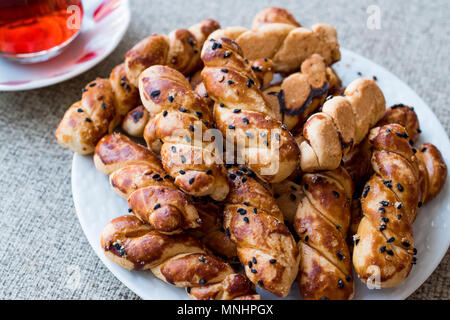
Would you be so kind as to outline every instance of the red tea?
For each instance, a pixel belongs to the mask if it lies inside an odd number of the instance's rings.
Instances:
[[[68,21],[74,19],[74,15],[80,15],[74,20],[81,21],[82,15],[82,5],[80,0],[2,0],[0,3],[0,52],[7,55],[27,54],[45,51],[57,47],[61,45],[73,37],[79,30],[80,26],[73,25],[73,21]]]

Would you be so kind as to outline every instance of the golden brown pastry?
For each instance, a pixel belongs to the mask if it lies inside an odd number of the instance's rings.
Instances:
[[[261,185],[254,177],[254,173],[245,168],[238,168],[234,167],[229,169],[230,193],[225,201],[224,218],[224,227],[227,233],[236,244],[239,259],[244,266],[247,276],[254,284],[279,296],[286,296],[297,274],[299,259],[297,244],[289,230],[283,222],[283,216],[270,192]]]
[[[202,221],[200,227],[195,229],[189,230],[189,234],[197,238],[201,241],[216,255],[226,260],[226,261],[235,262],[237,258],[237,253],[236,244],[231,240],[229,235],[227,235],[223,226],[223,207],[220,203],[214,202],[206,197],[195,198],[193,203],[197,210]]]
[[[238,45],[232,40],[225,38],[220,39],[211,39],[205,43],[202,52],[202,57],[205,67],[202,72],[203,81],[209,96],[215,101],[214,110],[215,124],[229,143],[227,149],[235,145],[239,154],[247,165],[262,179],[268,182],[280,182],[290,175],[296,168],[298,163],[298,148],[290,132],[278,121],[274,118],[274,114],[265,101],[259,87],[258,81],[251,67],[244,58]]]
[[[162,233],[171,234],[179,233],[186,229],[198,227],[201,222],[197,211],[188,197],[173,185],[172,179],[163,169],[157,156],[145,147],[134,142],[124,135],[118,134],[110,134],[102,138],[95,149],[94,162],[97,169],[104,174],[110,175],[110,182],[113,188],[118,194],[127,199],[130,208],[137,217]]]
[[[284,9],[274,8],[267,8],[261,12],[256,16],[251,30],[241,27],[230,27],[218,30],[212,33],[210,37],[217,40],[223,37],[230,38],[236,41],[243,51],[244,56],[251,60],[262,58],[270,58],[274,63],[274,71],[280,73],[290,73],[298,70],[303,61],[308,57],[315,53],[320,54],[328,65],[340,60],[340,53],[336,29],[332,26],[328,24],[316,24],[312,26],[310,30],[299,26],[291,14]]]
[[[206,19],[199,23],[192,26],[188,29],[180,29],[172,31],[168,36],[154,34],[142,40],[126,53],[125,58],[125,65],[127,74],[132,84],[137,87],[140,73],[152,65],[166,65],[177,70],[185,75],[192,73],[201,68],[200,52],[204,42],[209,35],[220,27],[217,21],[210,19]]]
[[[259,299],[252,284],[244,275],[235,273],[231,266],[221,259],[211,255],[199,241],[188,235],[184,234],[171,236],[159,233],[134,216],[126,215],[112,220],[104,229],[101,236],[101,246],[106,256],[115,263],[130,270],[151,270],[156,277],[167,283],[180,287],[185,287],[187,292],[192,298],[201,299],[229,300],[238,298],[243,299]]]
[[[415,219],[418,208],[421,204],[422,194],[418,161],[409,142],[409,137],[404,127],[397,124],[390,124],[370,130],[369,141],[373,149],[372,160],[372,166],[375,173],[366,184],[361,199],[363,217],[358,227],[353,254],[353,263],[356,271],[361,280],[365,282],[369,279],[379,280],[380,287],[392,287],[401,283],[408,275],[412,267],[414,251],[414,241],[412,231],[412,224]]]
[[[335,170],[302,175],[301,184],[296,187],[302,189],[303,195],[299,201],[294,223],[294,228],[300,239],[300,251],[301,255],[298,278],[299,286],[303,299],[313,300],[324,299],[338,300],[349,299],[353,297],[354,286],[352,277],[351,258],[346,240],[351,216],[350,208],[353,189],[352,179],[342,166]]]
[[[324,60],[319,54],[313,54],[304,61],[301,66],[300,72],[294,73],[283,79],[281,85],[270,86],[263,91],[264,96],[269,105],[277,116],[277,119],[284,123],[291,132],[295,133],[301,127],[308,116],[319,108],[323,103],[329,92],[335,87],[340,85],[340,80],[332,69],[326,65]]]
[[[310,116],[303,126],[302,137],[298,140],[301,154],[300,161],[301,169],[305,172],[314,172],[320,170],[331,170],[335,169],[339,166],[344,155],[350,151],[353,146],[359,144],[367,134],[370,128],[374,126],[383,116],[385,111],[385,100],[383,94],[377,85],[374,80],[363,79],[361,78],[352,82],[347,86],[344,97],[336,96],[325,102],[321,111]]]
[[[144,132],[145,126],[148,122],[150,118],[150,114],[145,108],[144,106],[140,105],[127,113],[122,122],[122,130],[129,135],[136,137],[142,137]]]
[[[418,118],[413,108],[402,104],[396,104],[386,109],[386,112],[383,118],[378,122],[376,126],[382,126],[386,124],[395,123],[402,125],[406,129],[412,144],[418,141],[417,140],[421,131],[419,125]]]
[[[115,67],[111,73],[109,79],[103,79],[99,78],[87,84],[83,91],[81,100],[74,103],[66,112],[56,130],[55,135],[57,142],[62,146],[80,154],[89,154],[93,152],[98,141],[117,126],[131,109],[139,104],[139,95],[137,87],[137,82],[140,72],[152,65],[159,64],[166,64],[186,74],[201,68],[200,51],[203,43],[210,33],[219,28],[219,24],[215,21],[208,19],[186,30],[182,29],[172,31],[168,37],[154,34],[135,45],[125,56],[125,62]]]
[[[447,167],[443,159],[441,152],[431,143],[424,143],[416,150],[416,156],[418,160],[420,173],[423,180],[422,187],[422,203],[430,202],[441,190],[447,178]]]
[[[212,116],[208,107],[204,100],[194,92],[186,78],[176,70],[165,66],[153,66],[140,73],[139,88],[142,102],[152,116],[145,129],[144,136],[148,146],[156,152],[160,151],[163,166],[167,173],[173,177],[175,185],[188,194],[196,196],[210,196],[215,200],[224,200],[229,190],[223,165],[218,164],[214,143],[205,139],[205,132],[212,127]]]
[[[89,154],[93,152],[98,141],[106,134],[111,132],[120,122],[122,118],[128,111],[139,103],[139,94],[137,88],[130,83],[126,75],[124,65],[120,64],[114,68],[110,75],[110,79],[103,79],[99,78],[89,83],[83,88],[81,100],[76,102],[67,110],[57,128],[55,134],[57,142],[62,146],[80,154]]]

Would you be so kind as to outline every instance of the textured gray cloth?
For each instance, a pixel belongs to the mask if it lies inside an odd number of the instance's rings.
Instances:
[[[187,27],[205,18],[211,17],[219,21],[223,26],[234,25],[250,26],[252,17],[262,8],[276,4],[269,1],[228,0],[224,1],[190,1],[132,0],[132,22],[119,47],[95,68],[71,80],[46,88],[24,92],[0,93],[0,259],[0,299],[138,299],[136,295],[128,289],[107,270],[88,244],[76,216],[71,194],[70,180],[72,153],[59,147],[54,140],[53,133],[65,110],[80,97],[80,89],[88,82],[99,76],[106,77],[114,66],[122,61],[124,53],[137,41],[153,32],[167,33],[173,29]],[[449,134],[450,130],[449,84],[450,80],[450,21],[448,17],[448,0],[432,1],[335,1],[294,1],[277,1],[276,5],[288,8],[303,25],[309,26],[316,22],[327,22],[337,26],[340,44],[384,66],[409,84],[431,106]],[[448,252],[440,265],[429,279],[410,297],[414,299],[450,299],[450,256]],[[366,25],[368,5],[377,4],[381,10],[381,30],[369,30]]]

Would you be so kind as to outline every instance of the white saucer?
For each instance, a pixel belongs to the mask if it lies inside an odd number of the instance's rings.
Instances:
[[[129,288],[144,299],[189,299],[184,290],[165,283],[154,277],[150,271],[130,271],[120,267],[106,258],[100,246],[100,235],[104,226],[112,219],[127,213],[128,206],[125,200],[118,196],[109,185],[108,177],[96,170],[91,156],[82,156],[75,154],[73,159],[72,170],[72,190],[76,211],[83,230],[95,252],[112,273]],[[407,279],[399,286],[387,289],[376,289],[370,290],[355,276],[355,299],[405,299],[424,283],[438,265],[444,256],[450,244],[450,216],[449,177],[446,183],[438,196],[420,209],[413,227],[416,248],[418,249],[417,262]],[[417,146],[424,142],[431,142],[439,148],[447,164],[450,165],[450,142],[444,129],[432,111],[418,95],[406,84],[394,75],[382,67],[359,55],[341,48],[342,60],[334,65],[335,69],[345,85],[359,77],[371,78],[376,75],[378,84],[384,93],[388,106],[398,103],[403,103],[414,107],[419,119],[422,132]],[[300,299],[298,285],[294,284],[289,295],[286,299]],[[258,289],[263,299],[276,299],[274,295]]]
[[[128,26],[130,19],[130,12],[128,0],[90,0],[83,2],[84,13],[81,32],[75,40],[67,46],[61,54],[54,58],[48,61],[35,64],[22,64],[4,59],[0,57],[0,91],[13,91],[33,89],[48,86],[74,77],[91,68],[110,54],[116,47],[122,38]]]

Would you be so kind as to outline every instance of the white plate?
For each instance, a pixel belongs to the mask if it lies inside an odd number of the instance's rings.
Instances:
[[[61,54],[45,62],[34,64],[21,64],[0,58],[0,91],[13,91],[33,89],[48,86],[74,77],[91,68],[108,56],[116,47],[122,38],[128,26],[130,19],[130,12],[128,0],[91,0],[82,2],[84,13],[81,32],[73,42],[69,44]]]
[[[128,207],[125,200],[119,197],[111,188],[108,182],[108,178],[97,171],[90,156],[82,156],[75,154],[72,167],[72,188],[76,211],[83,229],[91,245],[96,253],[114,275],[133,291],[144,299],[188,299],[184,290],[164,283],[156,278],[148,271],[128,271],[109,261],[104,255],[101,249],[99,239],[102,229],[111,219],[127,213]],[[356,286],[355,299],[404,299],[413,293],[430,275],[437,266],[445,254],[450,244],[450,233],[448,229],[450,222],[450,210],[449,185],[448,180],[438,197],[420,209],[418,217],[414,225],[414,233],[415,241],[418,251],[418,262],[413,268],[409,276],[400,286],[390,289],[370,290],[355,277]],[[397,103],[403,103],[414,107],[419,118],[422,131],[419,143],[427,141],[436,145],[442,153],[447,164],[450,164],[450,142],[444,129],[432,111],[418,95],[407,85],[385,69],[366,59],[350,51],[342,49],[342,60],[334,66],[345,85],[358,77],[358,71],[365,77],[375,76],[386,98],[388,106]],[[292,288],[289,299],[300,299],[296,283]],[[263,294],[263,298],[275,298],[275,296],[259,290]]]

